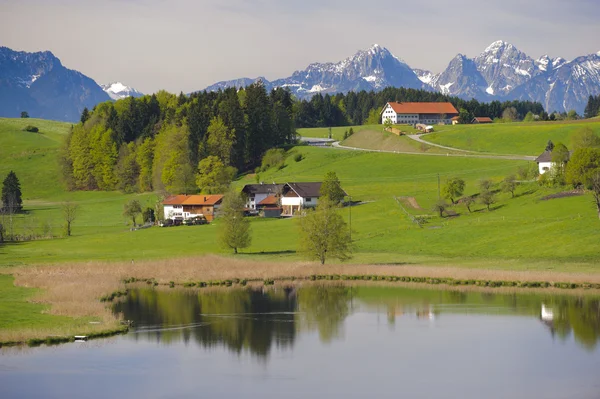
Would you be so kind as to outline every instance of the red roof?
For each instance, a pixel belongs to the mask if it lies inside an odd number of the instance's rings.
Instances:
[[[184,201],[190,197],[191,196],[185,195],[175,195],[167,198],[163,201],[163,205],[179,205],[183,204]]]
[[[476,117],[474,118],[477,122],[482,123],[493,123],[493,120],[491,118],[487,117]]]
[[[278,199],[277,197],[273,195],[270,195],[258,203],[258,205],[277,205],[278,201]]]
[[[448,102],[400,102],[402,103],[394,102],[387,102],[397,114],[458,114],[458,112],[452,104]]]
[[[223,199],[223,195],[191,195],[186,199],[184,200],[183,205],[214,205],[218,203]]]

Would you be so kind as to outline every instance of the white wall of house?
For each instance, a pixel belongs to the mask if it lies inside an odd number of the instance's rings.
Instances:
[[[552,168],[552,162],[539,162],[538,165],[539,169],[539,173],[540,175],[545,173],[551,170]]]
[[[385,123],[386,120],[389,119],[395,124],[399,123],[398,120],[396,112],[395,112],[389,104],[387,104],[382,113],[382,123]]]
[[[184,218],[183,207],[182,205],[164,205],[164,219],[172,219],[178,217]]]
[[[249,209],[256,209],[256,205],[258,204],[270,195],[271,194],[263,193],[259,193],[252,195],[248,196],[246,203],[246,207]]]
[[[309,197],[305,198],[301,197],[281,197],[281,206],[299,206],[304,208],[317,206],[318,202],[318,197]]]

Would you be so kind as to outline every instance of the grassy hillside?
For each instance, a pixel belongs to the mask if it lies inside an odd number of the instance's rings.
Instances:
[[[456,216],[445,218],[436,217],[430,208],[438,200],[438,175],[442,185],[447,177],[459,176],[467,181],[466,195],[476,194],[478,180],[489,177],[497,182],[527,162],[521,161],[376,153],[301,146],[291,150],[284,167],[261,173],[260,178],[264,182],[320,181],[328,170],[337,173],[345,189],[359,205],[341,210],[345,218],[352,216],[352,235],[356,251],[353,262],[447,264],[475,267],[518,269],[530,268],[590,271],[600,260],[600,225],[589,195],[543,201],[542,197],[558,190],[540,188],[533,182],[518,188],[517,198],[511,199],[509,194],[498,193],[493,212],[484,211],[482,205],[475,205],[473,214],[460,205],[452,209]],[[74,223],[74,237],[0,245],[0,266],[31,264],[45,262],[84,261],[97,259],[134,261],[149,258],[177,257],[207,253],[225,253],[217,246],[216,237],[219,221],[210,225],[130,231],[122,214],[123,204],[134,196],[140,199],[143,206],[151,206],[155,198],[153,194],[127,195],[116,192],[63,192],[55,172],[41,188],[23,183],[27,214],[19,216],[15,229],[39,230],[42,223],[50,223],[55,234],[59,234],[63,223],[60,210],[61,201],[69,199],[80,204],[79,218]],[[254,259],[302,259],[296,252],[298,228],[296,219],[269,220],[256,218],[252,220],[253,241],[245,256]],[[46,163],[9,153],[6,169],[14,169],[19,176],[33,176],[56,164],[56,152],[48,150]],[[16,152],[26,148],[32,138],[6,126],[22,121],[0,120],[0,131],[10,131],[4,138],[9,137]],[[248,175],[234,183],[237,188],[256,181],[255,175]],[[410,216],[423,216],[429,221],[421,228],[413,223]],[[67,127],[62,124],[64,131],[56,133],[56,139],[65,134]],[[301,162],[294,161],[296,152],[303,155]]]
[[[69,132],[71,124],[68,123],[35,119],[16,119],[0,118],[0,168],[0,175],[3,179],[10,170],[14,170],[20,180],[24,199],[48,198],[61,195],[62,191],[59,182],[59,169],[57,157],[60,144]],[[27,132],[23,130],[28,124],[40,128],[38,133]]]
[[[470,125],[441,126],[438,132],[427,135],[424,139],[431,142],[455,148],[483,152],[501,154],[538,155],[543,152],[549,139],[556,143],[561,142],[569,147],[571,133],[583,128],[591,128],[595,133],[600,134],[600,120],[590,120],[575,121],[553,122],[518,123]]]
[[[409,152],[416,153],[424,153],[445,154],[452,152],[441,148],[417,142],[405,136],[399,136],[395,134],[378,130],[363,129],[354,134],[341,142],[341,145],[349,147],[383,151]]]

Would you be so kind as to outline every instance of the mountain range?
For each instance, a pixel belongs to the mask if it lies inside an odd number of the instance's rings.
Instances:
[[[140,92],[118,83],[100,87],[94,80],[79,72],[64,67],[58,58],[48,51],[31,53],[19,51],[14,51],[6,47],[0,47],[0,116],[7,117],[19,117],[24,110],[32,117],[65,121],[78,121],[85,106],[90,109],[99,103],[113,99],[123,98],[128,95],[141,96]]]
[[[496,41],[474,58],[459,54],[451,60],[446,69],[440,73],[412,68],[385,48],[376,44],[337,63],[313,63],[303,70],[294,72],[290,77],[269,81],[263,77],[253,79],[245,78],[219,82],[208,87],[204,90],[214,91],[228,87],[243,87],[258,80],[262,81],[268,89],[276,87],[287,87],[299,98],[308,98],[317,93],[323,94],[363,90],[380,90],[389,86],[431,90],[466,99],[474,98],[481,101],[527,100],[540,102],[547,111],[567,111],[573,109],[582,114],[590,95],[600,95],[600,52],[580,57],[568,61],[560,57],[554,58],[545,55],[537,59],[533,59],[508,42]]]
[[[548,112],[575,110],[582,115],[590,95],[600,95],[600,52],[578,57],[569,61],[561,57],[553,58],[546,55],[534,60],[510,43],[496,41],[473,59],[460,53],[452,59],[445,70],[439,73],[413,68],[382,46],[374,45],[339,62],[313,63],[285,78],[269,81],[263,77],[253,79],[245,78],[219,82],[206,88],[208,92],[230,87],[244,87],[260,79],[269,90],[276,87],[286,87],[299,98],[307,99],[317,93],[323,94],[365,90],[379,91],[388,86],[430,90],[467,99],[474,98],[481,101],[527,100],[540,102]],[[119,82],[99,86],[94,80],[79,72],[67,68],[49,51],[30,53],[0,47],[0,116],[17,117],[25,110],[33,117],[77,122],[85,106],[90,109],[100,102],[125,98],[129,96],[140,97],[142,93]]]

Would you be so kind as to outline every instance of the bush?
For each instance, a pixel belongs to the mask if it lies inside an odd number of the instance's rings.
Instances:
[[[277,167],[282,168],[286,157],[286,152],[282,149],[269,149],[263,157],[261,165],[261,171],[265,171],[269,169],[274,166],[279,166]]]
[[[37,127],[31,125],[27,125],[23,130],[25,131],[32,132],[36,133],[40,131],[39,130]]]
[[[295,162],[299,162],[303,160],[303,158],[304,158],[302,154],[299,153],[294,156],[294,158]]]

